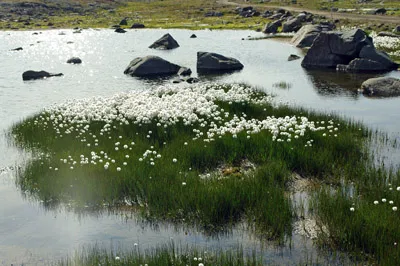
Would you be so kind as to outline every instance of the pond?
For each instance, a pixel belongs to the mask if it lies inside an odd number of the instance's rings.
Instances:
[[[173,86],[170,80],[150,80],[134,78],[123,74],[125,68],[134,57],[157,55],[176,64],[191,68],[196,77],[196,51],[210,51],[239,59],[244,65],[243,71],[217,76],[200,76],[200,82],[247,83],[275,95],[278,101],[325,112],[333,112],[348,118],[362,121],[371,127],[381,129],[397,140],[400,129],[399,98],[379,99],[365,97],[357,91],[361,83],[372,75],[358,75],[321,71],[306,71],[300,66],[301,60],[287,61],[289,54],[302,55],[301,51],[286,42],[271,40],[249,41],[248,37],[259,37],[263,34],[250,31],[196,31],[197,38],[188,38],[194,31],[184,30],[131,30],[124,34],[118,34],[110,30],[99,30],[89,29],[74,35],[72,30],[57,30],[38,32],[0,32],[0,102],[0,132],[0,201],[0,262],[5,265],[16,264],[39,265],[56,261],[84,246],[97,244],[115,248],[119,246],[130,248],[136,242],[140,248],[152,247],[173,240],[179,243],[209,247],[236,248],[239,244],[247,249],[263,252],[266,262],[274,264],[300,263],[308,258],[320,256],[322,260],[331,260],[331,256],[318,253],[311,240],[294,233],[290,245],[278,247],[272,243],[259,242],[257,236],[249,235],[242,224],[223,234],[209,236],[192,228],[177,227],[169,224],[148,225],[127,211],[85,211],[77,213],[64,208],[48,208],[42,203],[24,196],[15,184],[14,168],[19,167],[28,159],[28,155],[10,144],[6,135],[11,126],[26,117],[41,111],[44,107],[70,99],[94,96],[104,96],[126,91],[147,89],[160,85]],[[170,51],[158,51],[147,47],[168,31],[180,44],[180,48]],[[57,73],[62,72],[65,76],[26,82],[22,81],[22,73],[30,69]],[[81,57],[82,65],[70,65],[65,62],[72,56]],[[392,163],[398,161],[399,153],[391,150],[388,155]],[[285,90],[275,85],[281,81],[290,85]],[[395,71],[384,75],[400,77],[400,73]],[[18,47],[23,47],[23,51],[9,51]]]

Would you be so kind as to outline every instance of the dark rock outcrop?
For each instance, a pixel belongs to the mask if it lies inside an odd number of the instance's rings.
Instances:
[[[10,50],[13,51],[20,51],[24,49],[22,47],[18,47]]]
[[[387,97],[400,96],[400,79],[398,79],[390,77],[380,77],[378,78],[373,78],[369,79],[362,83],[361,88],[364,94],[371,96],[383,97]]]
[[[301,18],[300,20],[297,16],[296,18],[292,18],[282,24],[282,32],[297,32],[302,26]]]
[[[209,73],[228,72],[238,70],[242,70],[243,66],[237,59],[223,56],[219,54],[206,52],[197,52],[197,73]]]
[[[82,62],[83,61],[79,58],[77,57],[73,57],[69,59],[68,58],[67,63],[72,64],[81,64]]]
[[[121,28],[117,28],[115,31],[115,32],[120,33],[126,33],[126,30],[125,30]]]
[[[262,31],[263,33],[270,34],[277,33],[278,29],[282,24],[281,20],[277,20],[272,22],[271,22],[265,25],[265,26]]]
[[[198,37],[194,34],[193,34],[189,37],[192,38],[196,38]]]
[[[129,66],[125,69],[124,74],[128,74],[132,76],[146,77],[151,76],[157,76],[170,75],[177,74],[181,67],[181,66],[171,63],[157,56],[148,56],[144,57],[140,57],[136,58],[130,62]]]
[[[41,79],[56,76],[61,76],[64,74],[60,73],[54,74],[41,70],[43,71],[39,71],[27,70],[29,71],[25,71],[22,75],[23,80],[30,80]]]
[[[156,49],[166,50],[178,48],[179,46],[179,45],[175,39],[168,33],[166,34],[149,46],[149,48]]]
[[[123,26],[127,26],[128,25],[127,20],[127,18],[125,18],[121,20],[119,24],[119,25]]]
[[[145,25],[140,23],[135,23],[130,27],[133,29],[138,29],[145,28]]]
[[[332,68],[336,69],[338,65],[349,65],[348,70],[355,71],[386,71],[394,69],[398,67],[398,65],[391,61],[386,54],[375,50],[372,40],[365,32],[359,29],[356,29],[344,32],[321,32],[315,40],[303,60],[301,65],[305,68]],[[339,66],[342,71],[346,67]]]

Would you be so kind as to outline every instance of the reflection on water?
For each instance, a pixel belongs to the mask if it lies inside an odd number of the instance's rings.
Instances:
[[[148,89],[155,85],[172,84],[170,79],[149,80],[130,77],[122,73],[131,60],[138,56],[156,55],[176,64],[191,68],[196,77],[196,55],[198,51],[214,52],[238,59],[244,66],[243,70],[232,74],[199,76],[201,82],[244,82],[258,87],[277,96],[277,100],[288,101],[296,105],[323,111],[333,112],[362,121],[373,127],[381,128],[397,136],[400,129],[400,113],[398,109],[400,98],[370,100],[357,92],[360,84],[371,76],[332,72],[306,71],[300,67],[301,60],[287,62],[288,54],[300,54],[299,50],[286,43],[281,43],[273,40],[245,41],[241,38],[251,35],[255,37],[261,34],[248,31],[198,31],[196,40],[188,37],[194,32],[186,30],[132,30],[124,34],[116,34],[110,30],[85,30],[80,34],[72,34],[72,30],[63,30],[66,35],[58,35],[59,31],[54,29],[35,36],[32,31],[20,32],[0,32],[0,101],[0,168],[23,164],[27,157],[24,152],[9,145],[4,134],[13,124],[51,104],[62,102],[66,99],[108,95],[123,91],[139,89]],[[87,244],[99,244],[109,247],[111,243],[128,247],[137,242],[143,249],[167,242],[172,238],[179,242],[207,247],[236,248],[239,243],[248,249],[263,250],[266,260],[273,264],[290,264],[303,261],[311,257],[316,258],[319,253],[310,241],[295,233],[290,245],[278,248],[269,242],[261,243],[241,225],[224,234],[210,237],[193,228],[176,227],[166,224],[142,222],[126,211],[111,213],[88,208],[78,212],[59,206],[54,202],[41,202],[28,198],[15,186],[16,179],[13,171],[0,171],[0,263],[5,265],[27,263],[40,265],[60,258]],[[171,34],[180,44],[180,48],[170,51],[149,50],[148,45],[167,32]],[[64,73],[64,77],[56,77],[38,81],[22,81],[21,73],[30,69]],[[75,55],[83,60],[83,65],[69,65],[65,61]],[[289,90],[282,90],[272,85],[283,81],[293,85]],[[332,257],[320,255],[319,261],[327,261]],[[10,52],[13,48],[21,46],[24,50]],[[397,71],[385,75],[400,77]],[[398,150],[392,156],[398,156]]]
[[[344,97],[352,98],[355,100],[360,97],[359,89],[364,81],[370,78],[377,77],[377,74],[364,74],[348,73],[338,72],[334,70],[305,70],[308,76],[318,94],[322,96],[329,97]]]

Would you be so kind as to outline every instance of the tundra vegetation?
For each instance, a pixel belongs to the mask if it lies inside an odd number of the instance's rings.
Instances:
[[[353,252],[355,259],[370,260],[389,265],[400,259],[397,244],[400,234],[397,208],[400,197],[399,173],[394,169],[388,169],[376,164],[371,151],[372,142],[385,145],[390,142],[383,133],[373,132],[359,123],[328,114],[321,114],[277,103],[269,96],[249,86],[234,84],[228,85],[214,84],[183,87],[162,87],[147,91],[134,91],[103,98],[99,97],[68,101],[63,104],[47,108],[42,112],[15,124],[11,133],[16,144],[32,152],[32,159],[19,173],[17,183],[26,196],[41,200],[46,207],[53,208],[62,205],[77,211],[87,208],[115,208],[123,206],[130,208],[147,221],[164,221],[196,227],[210,234],[215,234],[242,222],[263,241],[272,240],[282,244],[290,240],[293,221],[300,218],[294,210],[287,192],[294,173],[306,179],[317,181],[319,185],[313,189],[312,210],[321,228],[318,240],[321,246]],[[84,264],[88,257],[108,261],[110,254],[93,249],[88,252],[78,253],[73,260]],[[150,260],[164,258],[174,250],[162,248],[152,253]],[[136,252],[126,256],[133,261],[143,258]],[[231,259],[222,252],[217,259]],[[189,250],[182,255],[191,256]],[[241,256],[239,251],[233,256]]]

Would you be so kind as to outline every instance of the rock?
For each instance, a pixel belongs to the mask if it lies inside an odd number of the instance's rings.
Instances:
[[[385,37],[400,38],[400,35],[390,32],[382,31],[384,32],[379,32],[377,36]]]
[[[24,49],[22,47],[18,47],[10,50],[13,51],[20,51]]]
[[[67,63],[72,64],[81,64],[82,62],[83,61],[79,58],[77,57],[73,57],[69,59],[68,58]]]
[[[149,48],[156,49],[166,50],[178,48],[179,46],[179,45],[175,39],[168,33],[166,34],[149,46]]]
[[[189,37],[192,38],[196,38],[198,37],[194,34],[193,34]]]
[[[117,28],[115,31],[115,32],[120,33],[126,33],[126,30],[125,30],[121,28]]]
[[[178,72],[177,74],[181,76],[189,76],[193,73],[192,72],[190,68],[182,67],[181,67]]]
[[[190,77],[185,80],[185,81],[190,84],[197,83],[200,81],[198,78],[192,77]]]
[[[147,76],[153,76],[170,75],[177,74],[181,67],[178,65],[169,62],[157,56],[148,56],[144,57],[140,57],[136,58],[130,62],[129,66],[125,69],[124,74],[128,74],[132,76],[146,77]]]
[[[339,67],[342,69],[351,72],[380,72],[385,70],[385,69],[384,65],[383,65],[378,62],[368,59],[362,58],[357,58],[353,60],[345,67]]]
[[[300,56],[292,54],[288,57],[288,61],[291,61],[295,60],[300,59]]]
[[[302,62],[302,66],[305,68],[333,68],[336,69],[337,64],[342,64],[347,65],[352,60],[358,57],[361,50],[364,46],[369,45],[373,46],[372,40],[363,30],[358,29],[342,32],[321,32],[314,41],[311,47],[308,51]]]
[[[270,34],[277,33],[278,29],[282,24],[281,20],[276,20],[276,21],[268,23],[269,24],[266,24],[262,31],[263,33]]]
[[[305,25],[292,37],[291,42],[294,46],[301,48],[311,47],[311,46],[315,39],[319,34],[322,30],[322,28],[318,25]]]
[[[242,70],[243,66],[237,59],[226,57],[222,55],[214,53],[202,52],[197,52],[197,72],[200,73],[227,72],[237,70]]]
[[[400,79],[398,79],[390,77],[380,77],[378,78],[373,78],[369,79],[362,83],[361,88],[364,94],[371,96],[389,97],[394,96],[400,96]]]
[[[140,23],[134,23],[131,27],[132,29],[136,29],[145,28],[145,25]]]
[[[119,25],[123,26],[127,26],[128,25],[127,20],[127,18],[125,18],[121,20],[119,24]]]
[[[292,18],[282,24],[282,32],[297,32],[302,26],[301,20],[298,18]]]
[[[219,17],[223,16],[223,13],[221,12],[214,11],[210,11],[208,12],[207,12],[203,15],[206,17]]]
[[[379,8],[375,10],[374,13],[375,14],[382,14],[380,15],[386,14],[387,10],[384,8]]]
[[[29,71],[25,71],[22,75],[23,80],[30,80],[41,79],[49,77],[57,76],[61,76],[64,74],[60,73],[56,74],[52,74],[48,72],[44,71],[37,71],[27,70]]]
[[[390,70],[394,70],[398,68],[398,65],[391,60],[389,56],[385,53],[380,51],[378,51],[371,45],[367,45],[362,48],[359,55],[360,58],[367,59],[377,62],[383,66],[382,71]]]
[[[393,30],[393,32],[398,33],[400,33],[400,25],[396,26]]]

